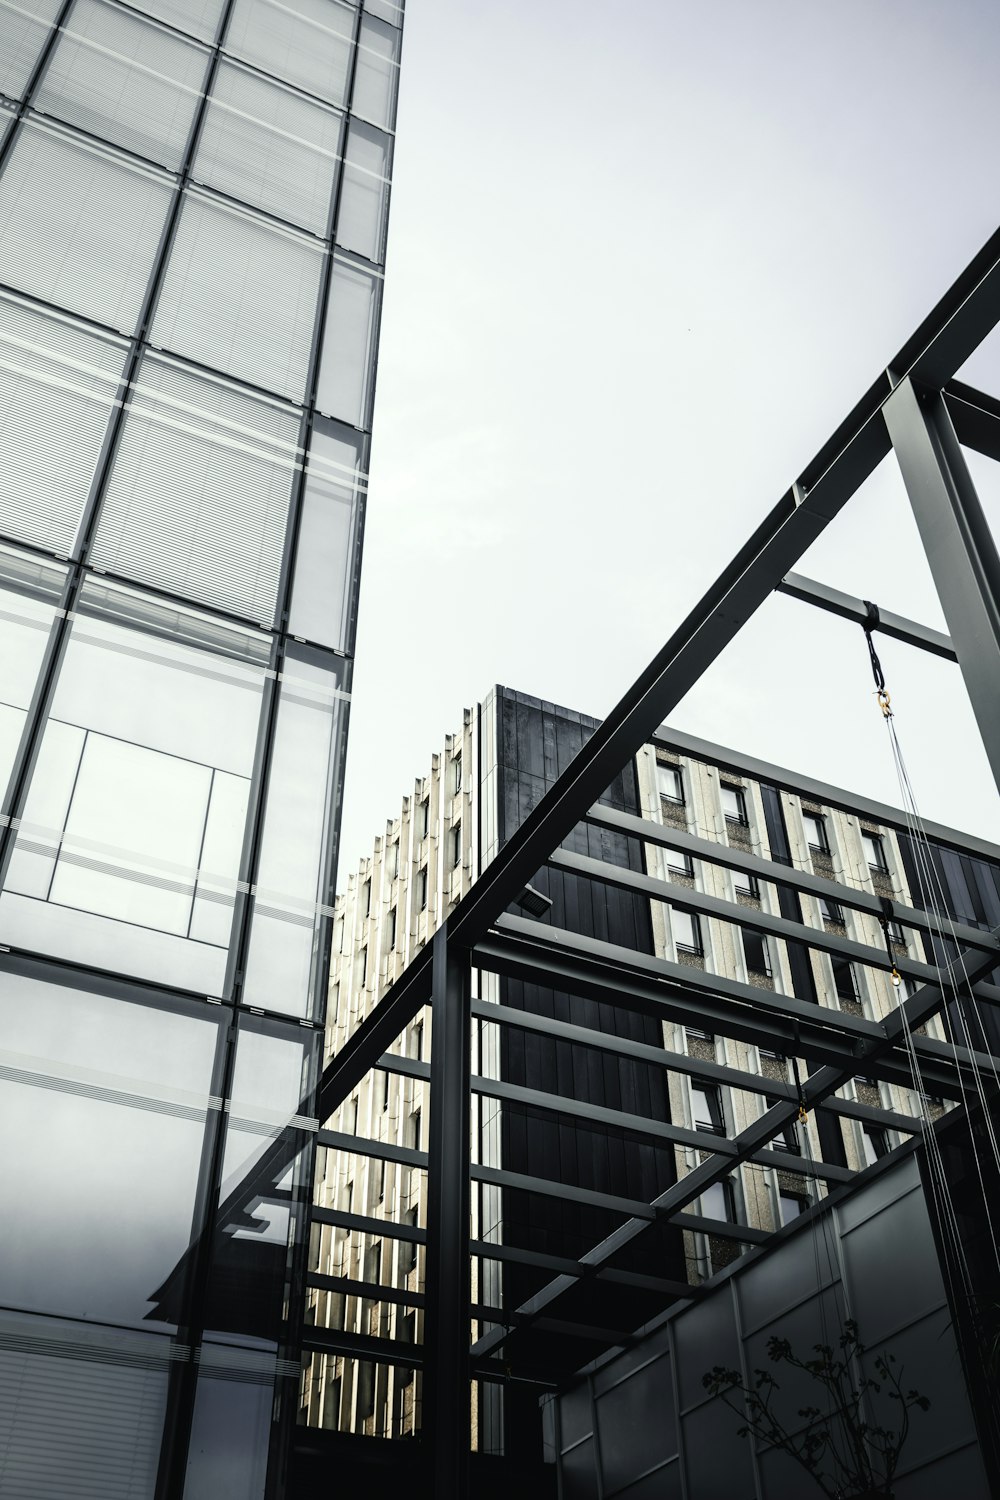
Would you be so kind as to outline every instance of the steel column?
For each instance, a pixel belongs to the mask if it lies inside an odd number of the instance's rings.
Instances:
[[[432,938],[432,1019],[426,1279],[427,1308],[424,1326],[423,1430],[434,1496],[460,1496],[468,1493],[471,1434],[470,1375],[470,1114],[471,976],[469,952],[449,943],[447,922]]]
[[[942,394],[917,389],[909,379],[902,381],[885,404],[884,414],[911,504],[994,777],[1000,788],[1000,557],[974,487]]]

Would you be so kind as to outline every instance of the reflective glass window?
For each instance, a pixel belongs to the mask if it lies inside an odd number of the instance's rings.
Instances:
[[[354,431],[316,419],[305,480],[295,569],[292,584],[289,629],[293,635],[340,650],[347,650],[357,569],[360,510],[367,480],[360,470],[362,438]]]
[[[357,69],[353,87],[351,111],[380,126],[391,129],[394,120],[400,45],[400,33],[396,28],[370,14],[364,14],[361,23]]]
[[[0,1262],[0,1297],[5,1305],[111,1322],[176,1325],[184,1319],[183,1297],[217,1043],[217,1021],[48,983],[26,974],[6,972],[0,990],[3,1077],[0,1083],[0,1113],[4,1139],[18,1148],[4,1152],[1,1170],[4,1201],[18,1206],[5,1227],[5,1252]]]
[[[66,556],[73,550],[84,505],[87,501],[117,396],[127,352],[125,342],[101,335],[11,297],[0,297],[0,423],[5,437],[3,466],[0,470],[0,532]]]
[[[0,93],[18,100],[22,95],[59,11],[59,0],[0,0]]]
[[[55,622],[67,571],[6,548],[0,548],[0,797],[6,792],[32,698],[35,691],[45,652]]]
[[[224,0],[143,0],[142,8],[143,12],[190,36],[210,43],[215,40],[224,6]]]
[[[319,937],[324,917],[331,916],[328,868],[338,796],[338,769],[344,700],[335,668],[307,648],[296,647],[286,660],[280,685],[278,711],[243,999],[248,1004],[293,1015],[308,1016],[314,1012],[319,960]]]
[[[317,385],[316,403],[319,410],[359,428],[367,427],[382,282],[378,274],[335,254]]]
[[[175,170],[181,167],[195,110],[205,78],[209,55],[205,49],[102,0],[76,0],[35,99],[41,110]]]
[[[194,178],[244,202],[299,225],[325,237],[328,233],[331,197],[339,167],[343,117],[336,112],[229,62],[223,62],[218,70],[193,169]]]
[[[225,43],[226,51],[260,67],[265,72],[296,85],[310,93],[339,105],[345,103],[355,22],[355,9],[336,0],[292,0],[288,4],[273,0],[236,0]]]
[[[275,1354],[209,1343],[199,1350],[199,1373],[184,1489],[184,1500],[263,1500],[274,1398]]]
[[[119,443],[90,559],[98,566],[268,624],[273,624],[292,484],[299,462],[300,416],[296,411],[149,354],[141,365]]]
[[[188,194],[182,209],[152,327],[151,340],[158,345],[280,395],[299,400],[304,396],[312,349],[320,275],[324,256],[316,242],[196,193]]]
[[[51,128],[28,122],[22,125],[0,177],[0,281],[122,332],[132,333],[137,322],[159,243],[172,190],[171,182],[152,171]]]
[[[388,22],[397,27],[401,27],[403,22],[403,5],[394,3],[393,0],[365,0],[364,8],[366,12]]]
[[[254,634],[227,629],[176,606],[165,608],[122,589],[88,583],[71,629],[0,902],[0,933],[4,942],[214,995],[221,994],[238,880],[265,671],[262,640]]]
[[[343,184],[339,208],[336,240],[339,245],[379,264],[383,258],[386,211],[388,202],[390,137],[369,125],[352,119],[348,133]]]
[[[244,1016],[238,1040],[223,1164],[223,1177],[205,1322],[214,1337],[236,1336],[274,1340],[280,1333],[288,1241],[302,1221],[294,1210],[307,1196],[304,1163],[293,1154],[269,1165],[264,1157],[277,1138],[283,1138],[294,1154],[312,1138],[316,1123],[310,1112],[321,1037],[320,1032],[274,1035],[274,1028]]]

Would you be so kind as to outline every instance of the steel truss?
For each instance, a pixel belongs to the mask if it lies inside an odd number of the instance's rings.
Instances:
[[[984,980],[1000,959],[1000,934],[954,924],[964,952],[947,974],[931,963],[900,959],[899,969],[920,987],[881,1024],[564,931],[507,911],[545,865],[675,904],[885,971],[887,953],[817,928],[663,882],[559,848],[581,821],[723,865],[774,884],[878,916],[881,902],[868,893],[598,805],[601,795],[774,590],[860,624],[871,618],[865,603],[790,571],[890,450],[895,452],[951,634],[884,612],[875,627],[899,640],[959,664],[994,775],[1000,781],[1000,560],[963,457],[961,444],[1000,460],[1000,401],[952,380],[956,371],[1000,318],[1000,235],[999,230],[777,503],[715,583],[527,818],[422,953],[361,1024],[323,1073],[317,1111],[321,1125],[374,1066],[431,1079],[430,1146],[424,1155],[321,1130],[320,1142],[428,1168],[427,1231],[317,1208],[314,1220],[427,1243],[427,1276],[423,1295],[378,1288],[378,1296],[425,1308],[425,1341],[420,1347],[317,1328],[306,1328],[302,1347],[422,1367],[424,1383],[423,1440],[435,1495],[468,1492],[469,1380],[515,1377],[551,1384],[554,1375],[518,1358],[519,1338],[529,1326],[589,1346],[619,1342],[629,1334],[562,1317],[559,1299],[588,1280],[638,1286],[668,1301],[700,1295],[698,1287],[622,1271],[611,1263],[626,1244],[663,1222],[755,1243],[770,1238],[765,1231],[697,1216],[689,1205],[741,1162],[755,1160],[824,1179],[835,1192],[852,1174],[840,1166],[773,1151],[773,1138],[805,1107],[914,1134],[916,1119],[833,1097],[857,1074],[909,1086],[903,1012],[912,1032],[943,1008],[949,982],[969,991],[980,1006],[1000,1004],[1000,990]],[[734,1137],[714,1136],[470,1075],[470,1036],[473,1020],[518,1028],[700,1076],[778,1100]],[[700,1163],[651,1203],[565,1188],[556,1182],[470,1165],[470,1100],[478,1092],[566,1115],[606,1116],[629,1133],[692,1147]],[[764,1045],[804,1059],[812,1070],[798,1089],[554,1019],[472,999],[472,971],[490,971]],[[575,1261],[470,1239],[470,1180],[599,1203],[623,1216],[620,1228]],[[471,1255],[551,1270],[552,1280],[517,1308],[502,1310],[470,1302]],[[920,1035],[915,1044],[926,1086],[945,1099],[961,1100],[974,1058]],[[434,1036],[430,1068],[388,1052],[403,1029],[428,1002],[433,1006]],[[256,1170],[249,1192],[265,1197],[302,1143],[290,1132],[276,1140]],[[893,919],[921,933],[943,936],[935,917],[896,904]],[[999,851],[970,836],[967,851],[1000,857]],[[900,823],[897,812],[865,803],[885,824]],[[470,1348],[470,1321],[484,1328]],[[355,1296],[373,1289],[351,1282]]]

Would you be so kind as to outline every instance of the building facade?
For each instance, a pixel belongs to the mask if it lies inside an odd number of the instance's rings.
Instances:
[[[578,829],[568,853],[539,877],[542,910],[551,922],[732,983],[876,1021],[895,1009],[925,955],[912,928],[782,886],[781,867],[794,868],[903,906],[922,907],[924,896],[905,816],[664,729],[604,798],[621,831]],[[607,1207],[583,1203],[587,1193],[647,1202],[702,1161],[698,1134],[731,1135],[766,1112],[773,1098],[733,1086],[736,1068],[752,1073],[786,1097],[808,1076],[805,1062],[737,1040],[640,1018],[480,973],[477,997],[612,1033],[645,1045],[652,1061],[592,1069],[593,1051],[523,1032],[515,1048],[509,1030],[477,1017],[474,1028],[472,1240],[519,1246],[539,1256],[579,1255],[621,1220]],[[426,1078],[432,1018],[425,1010],[405,1029],[388,1068],[371,1075],[341,1106],[318,1164],[307,1317],[318,1327],[356,1338],[358,1355],[315,1352],[304,1368],[301,1423],[388,1439],[410,1436],[420,1425],[420,1375],[392,1359],[393,1344],[421,1342],[422,1247],[404,1237],[425,1224],[426,1172],[415,1154],[427,1146]],[[332,1057],[448,916],[493,855],[597,726],[593,719],[499,687],[464,718],[337,896],[326,1051]],[[666,1229],[631,1270],[699,1283],[730,1265],[749,1241],[725,1234],[725,1222],[770,1233],[827,1195],[828,1183],[871,1165],[918,1131],[921,1112],[938,1118],[946,1105],[902,1086],[858,1077],[839,1091],[836,1106],[783,1129],[762,1160],[747,1160],[699,1200],[705,1231]],[[946,830],[935,830],[934,855],[955,918],[986,929],[1000,919],[997,865],[949,847]],[[474,1441],[485,1452],[515,1450],[538,1398],[478,1385]],[[473,1301],[498,1313],[517,1305],[546,1277],[481,1256],[473,1258]],[[881,969],[734,922],[741,906],[760,923],[774,917],[887,954]],[[648,894],[614,893],[583,874],[589,836],[604,859],[645,876]],[[490,1168],[534,1173],[571,1190],[551,1200],[490,1183]],[[573,1096],[576,1113],[558,1118],[517,1099],[520,1085]],[[682,1143],[635,1145],[626,1127],[630,1115],[685,1136]],[[630,815],[663,828],[663,844],[629,836]],[[773,882],[738,869],[743,852],[771,862]],[[866,1106],[881,1109],[900,1129],[865,1119]],[[886,970],[889,954],[901,971],[897,987]],[[926,1034],[942,1039],[941,1022],[933,1019]],[[592,1322],[599,1288],[587,1288]],[[363,1137],[366,1156],[350,1148],[353,1136]],[[633,1327],[642,1322],[643,1305],[637,1293]]]
[[[0,4],[0,760],[0,991],[5,1139],[5,1201],[17,1205],[0,1268],[0,1379],[5,1390],[0,1492],[19,1496],[258,1497],[284,1494],[284,1449],[297,1409],[298,1205],[312,1180],[311,1096],[321,1059],[342,764],[349,704],[403,10],[390,0],[139,0],[3,0]],[[240,1189],[271,1137],[292,1122],[303,1151],[268,1202]]]

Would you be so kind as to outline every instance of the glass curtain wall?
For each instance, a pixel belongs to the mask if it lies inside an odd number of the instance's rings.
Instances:
[[[262,1500],[283,1493],[283,1445],[297,1406],[301,1213],[311,1183],[343,752],[347,725],[403,10],[385,0],[0,0],[0,1112],[7,1225],[0,1284],[0,1494],[134,1500]],[[274,1140],[293,1142],[276,1168]]]

